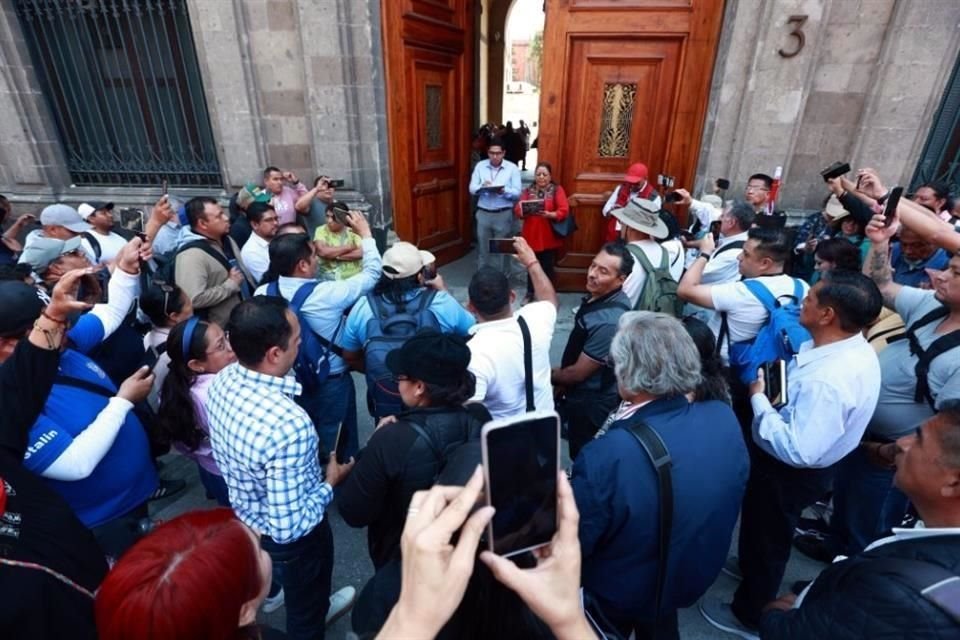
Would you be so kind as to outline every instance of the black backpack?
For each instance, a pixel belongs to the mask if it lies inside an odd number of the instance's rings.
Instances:
[[[960,329],[951,332],[937,337],[930,345],[928,349],[924,350],[916,336],[916,332],[919,328],[949,316],[949,308],[942,306],[928,313],[909,326],[904,334],[888,339],[888,343],[904,339],[908,340],[911,354],[918,359],[915,367],[916,383],[914,401],[918,403],[926,401],[932,410],[936,411],[935,403],[930,390],[928,380],[929,369],[934,359],[960,345]]]

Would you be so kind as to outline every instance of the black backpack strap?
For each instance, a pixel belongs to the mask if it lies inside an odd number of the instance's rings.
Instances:
[[[654,629],[657,625],[667,576],[673,514],[672,459],[660,435],[643,421],[630,426],[629,431],[635,438],[650,460],[658,477],[660,501],[659,526],[659,549],[654,618]]]
[[[177,255],[191,249],[200,249],[216,260],[229,272],[232,267],[227,257],[214,249],[207,240],[195,240],[186,244],[178,250]]]
[[[715,257],[720,254],[728,250],[737,249],[742,249],[745,243],[746,242],[742,240],[738,240],[727,244],[720,248],[715,250],[712,254],[712,257]]]
[[[942,306],[929,312],[910,325],[902,335],[889,339],[888,343],[904,339],[908,340],[910,352],[917,360],[915,367],[916,384],[914,396],[914,401],[918,403],[926,401],[931,409],[935,411],[935,403],[929,388],[928,376],[930,365],[935,358],[950,350],[960,346],[960,329],[936,338],[925,351],[916,336],[916,331],[920,328],[949,316],[949,308]]]
[[[725,339],[729,343],[729,329],[727,316],[727,312],[721,312],[721,323],[715,347],[715,356],[720,357],[723,343]]]
[[[915,590],[925,599],[960,624],[960,576],[941,566],[921,560],[891,557],[871,558],[871,567],[880,574],[894,575]]]
[[[530,332],[527,324],[525,320],[522,316],[518,316],[517,320],[520,327],[524,345],[524,368],[526,403],[526,411],[530,412],[535,410],[533,379],[532,350],[532,341]]]
[[[109,398],[115,397],[116,393],[101,385],[76,377],[59,374],[54,379],[54,384],[75,387],[102,396]]]
[[[88,231],[83,231],[85,232],[81,232],[81,236],[86,240],[93,250],[96,260],[99,261],[102,255],[102,249],[100,244],[98,240],[94,237],[92,233]]]

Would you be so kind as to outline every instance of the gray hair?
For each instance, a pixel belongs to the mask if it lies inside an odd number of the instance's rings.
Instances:
[[[681,395],[694,391],[701,382],[701,360],[694,342],[680,321],[666,314],[646,311],[624,313],[620,319],[617,332],[611,344],[610,353],[616,377],[621,388],[627,394],[645,393],[658,397]]]
[[[738,228],[742,231],[747,231],[755,223],[756,215],[752,206],[746,202],[738,200],[734,202],[726,212],[728,216],[732,218],[736,223]]]

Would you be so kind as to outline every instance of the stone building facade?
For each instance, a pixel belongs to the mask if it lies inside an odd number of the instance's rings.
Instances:
[[[892,183],[910,183],[960,49],[960,3],[950,0],[732,0],[726,3],[700,156],[696,189],[716,177],[728,177],[738,192],[750,173],[784,167],[782,202],[787,208],[806,209],[817,207],[824,191],[818,170],[835,160],[874,166]],[[381,229],[389,228],[391,195],[388,145],[405,143],[390,138],[382,45],[381,0],[183,0],[188,13],[225,195],[244,183],[258,178],[263,167],[273,163],[307,178],[322,173],[347,181],[346,199],[364,199],[373,205],[373,223]],[[75,203],[91,197],[110,199],[121,205],[147,206],[160,192],[153,186],[73,186],[57,126],[37,75],[15,7],[18,0],[0,4],[0,123],[0,191],[26,211],[56,200]],[[496,0],[476,0],[478,55],[493,55],[483,40],[496,29],[484,21],[507,12],[492,7]],[[795,57],[782,57],[777,50],[792,51],[800,43],[790,16],[802,16],[803,48]],[[493,90],[485,76],[486,60],[478,60],[477,91]],[[474,96],[475,112],[480,116],[480,97]]]

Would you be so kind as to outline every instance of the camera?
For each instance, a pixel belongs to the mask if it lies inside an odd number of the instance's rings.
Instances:
[[[851,171],[850,163],[846,162],[836,162],[821,171],[822,178],[826,181],[839,177]]]
[[[681,195],[675,191],[671,191],[666,194],[664,198],[665,203],[674,203],[679,202],[683,199]]]
[[[349,225],[347,217],[348,217],[349,209],[345,203],[337,201],[330,205],[329,209],[335,221],[342,225],[347,226]]]
[[[345,184],[345,180],[341,179],[336,179],[328,178],[326,181],[328,187],[338,189],[343,188]]]

